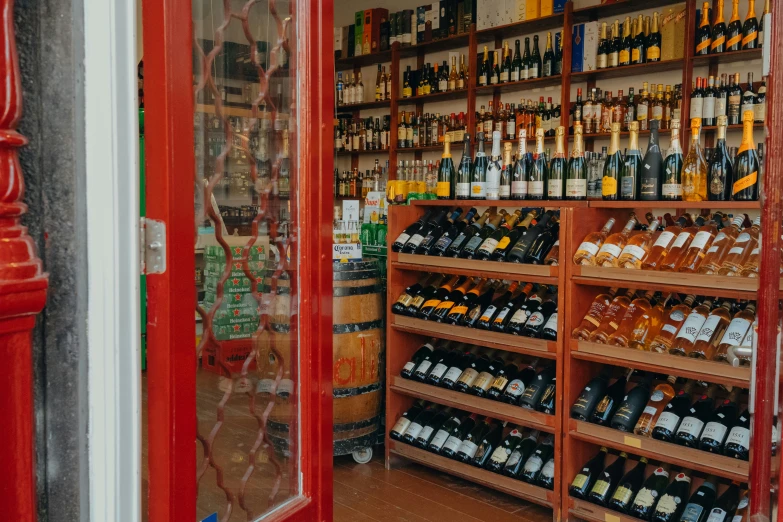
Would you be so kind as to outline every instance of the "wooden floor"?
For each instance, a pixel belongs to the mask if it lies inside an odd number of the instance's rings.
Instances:
[[[402,459],[394,459],[392,471],[383,467],[382,448],[376,448],[375,456],[370,463],[362,465],[355,463],[351,457],[334,457],[334,522],[488,522],[545,522],[553,520],[551,510],[511,497]]]

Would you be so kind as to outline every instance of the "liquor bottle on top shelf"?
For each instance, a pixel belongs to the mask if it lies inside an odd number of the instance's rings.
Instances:
[[[760,223],[761,217],[757,216],[754,220],[750,228],[744,230],[737,237],[724,259],[718,272],[719,275],[732,276],[738,275],[754,251],[758,247],[760,231]]]
[[[656,385],[647,404],[637,422],[633,430],[634,434],[646,437],[650,437],[655,424],[665,408],[675,395],[674,386],[677,379],[675,376],[668,376],[667,381]]]
[[[621,452],[617,458],[599,474],[598,478],[588,494],[587,500],[595,504],[602,506],[606,506],[611,497],[616,487],[623,475],[624,467],[628,456],[625,452]]]
[[[700,141],[701,117],[696,118],[692,118],[691,127],[691,145],[682,166],[682,188],[684,201],[703,201],[707,200],[707,165],[701,150]]]
[[[753,115],[752,111],[747,111],[742,115],[743,131],[742,140],[733,168],[734,174],[732,192],[732,199],[736,201],[757,201],[759,191],[758,186],[760,165],[758,155],[754,146],[753,133]]]
[[[611,509],[623,513],[627,513],[632,503],[634,496],[641,488],[645,477],[645,471],[648,461],[646,457],[640,457],[638,463],[627,473],[620,479],[614,492],[606,505]]]
[[[603,397],[608,387],[608,382],[610,373],[610,369],[606,366],[598,376],[590,380],[585,386],[576,401],[572,406],[570,410],[570,417],[581,421],[587,421],[598,403]]]
[[[677,429],[674,441],[676,443],[691,448],[698,448],[699,441],[701,433],[713,410],[713,405],[714,385],[711,385],[705,389],[688,410],[686,415],[682,419]]]
[[[632,432],[647,403],[650,398],[650,391],[651,377],[647,376],[627,393],[616,412],[612,418],[609,425],[614,429],[628,433]]]
[[[687,352],[688,357],[711,360],[717,352],[717,346],[731,321],[731,311],[732,305],[730,301],[724,300],[719,307],[715,308],[704,323],[694,343]]]
[[[653,243],[653,236],[661,223],[656,219],[652,219],[647,230],[630,237],[617,260],[616,266],[623,268],[634,269],[641,269],[642,264],[651,248]],[[653,217],[649,213],[648,217]]]
[[[421,400],[417,400],[412,407],[407,410],[397,421],[390,431],[390,437],[394,440],[402,440],[403,435],[416,417],[423,411],[426,405],[425,401]]]
[[[601,447],[598,453],[586,463],[572,481],[569,487],[569,496],[583,500],[587,500],[588,495],[603,471],[608,451],[606,447]]]
[[[576,252],[573,259],[574,264],[586,266],[590,266],[595,265],[595,257],[599,252],[615,223],[615,218],[610,218],[599,232],[591,232],[584,238]]]
[[[633,213],[628,222],[622,230],[607,237],[596,256],[595,261],[595,266],[613,267],[617,267],[619,258],[630,237],[638,223],[636,217]]]
[[[634,370],[629,370],[627,374],[622,376],[610,385],[590,416],[590,422],[604,426],[608,426],[623,400],[627,383]]]
[[[606,344],[610,336],[614,334],[618,328],[624,316],[631,301],[635,297],[636,291],[632,289],[618,293],[607,308],[598,327],[593,332],[589,334],[589,341],[601,344]]]
[[[550,162],[547,183],[547,197],[551,200],[562,200],[564,196],[565,180],[568,174],[568,163],[565,157],[564,141],[565,137],[565,126],[558,126],[556,130],[556,144],[555,153]]]
[[[602,200],[618,200],[618,183],[623,171],[623,165],[622,154],[620,151],[620,136],[621,122],[611,124],[611,136],[609,154],[604,163],[602,183]]]
[[[514,478],[520,478],[523,472],[523,468],[531,456],[537,450],[539,433],[537,430],[531,430],[516,447],[508,457],[501,471],[502,474]]]
[[[661,199],[665,201],[681,201],[683,196],[682,179],[683,159],[682,150],[679,141],[680,120],[673,118],[671,122],[671,143],[663,167],[663,176],[661,192]]]

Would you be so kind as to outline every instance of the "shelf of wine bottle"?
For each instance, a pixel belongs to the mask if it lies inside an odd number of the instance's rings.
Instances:
[[[555,427],[555,416],[523,408],[521,406],[508,404],[455,391],[395,376],[390,387],[395,392],[463,410],[488,416],[497,419],[521,425],[549,433],[554,433]]]
[[[733,367],[727,363],[672,355],[665,353],[650,352],[623,347],[575,340],[571,339],[570,344],[570,355],[575,358],[658,373],[671,374],[682,377],[730,386],[749,387],[751,372],[750,367]]]
[[[574,9],[573,13],[576,23],[580,22],[604,18],[620,17],[622,15],[633,12],[638,12],[640,8],[647,9],[655,9],[661,7],[672,5],[672,0],[646,0],[641,7],[638,0],[617,0],[610,3],[605,3],[601,2],[591,6]]]
[[[588,522],[639,522],[639,519],[611,510],[589,502],[570,497],[568,498],[568,507],[569,513],[579,518]]]
[[[589,202],[585,201],[545,200],[414,200],[410,202],[412,206],[447,206],[451,207],[455,206],[474,207],[492,207],[515,208],[519,207],[526,208],[538,208],[553,209],[564,208],[587,207]]]
[[[747,482],[749,474],[749,462],[691,448],[640,436],[586,422],[569,419],[568,424],[569,435],[573,438],[594,444],[661,461],[737,481]]]
[[[542,206],[547,209],[554,208],[580,208],[589,207],[593,208],[668,209],[699,209],[726,210],[761,209],[761,201],[707,201],[703,202],[667,201],[624,201],[584,200],[576,201],[534,200],[411,200],[411,206],[447,206],[464,205],[475,206],[530,207]],[[584,137],[600,137],[604,135],[587,135]],[[511,143],[514,140],[503,140]],[[415,150],[413,149],[400,149],[404,150]]]
[[[467,98],[468,89],[461,89],[449,91],[438,92],[422,95],[398,99],[398,105],[409,105],[418,103],[437,102]]]
[[[562,28],[564,15],[560,13],[550,15],[504,25],[497,26],[477,31],[476,35],[479,43],[493,42],[499,39],[512,39],[526,34],[558,28]]]
[[[347,104],[339,106],[337,106],[336,111],[337,113],[348,112],[381,108],[390,107],[390,100],[385,100],[377,101],[373,100],[367,102]]]
[[[341,151],[335,151],[334,154],[336,156],[343,156],[362,155],[373,154],[381,156],[388,154],[389,150],[387,149],[383,150],[363,150]]]
[[[578,284],[594,285],[599,286],[633,285],[636,289],[653,290],[666,290],[683,293],[708,293],[716,296],[741,299],[756,299],[759,283],[758,278],[734,277],[674,272],[665,272],[619,268],[610,268],[591,266],[573,266],[572,271],[572,281]]]
[[[551,76],[503,83],[476,87],[476,95],[478,96],[491,94],[493,92],[507,93],[527,89],[533,89],[551,86],[560,85],[562,81],[562,75],[553,75]]]
[[[557,345],[556,341],[550,341],[515,335],[428,321],[400,315],[393,315],[390,327],[396,330],[415,334],[468,343],[490,348],[498,349],[510,352],[530,355],[550,359],[556,359]]]
[[[699,202],[681,201],[614,201],[590,200],[588,206],[596,208],[605,208],[658,209],[662,208],[667,209],[700,209],[721,210],[760,209],[761,205],[760,201],[703,201]]]
[[[397,253],[390,253],[391,267],[402,270],[429,271],[459,275],[487,277],[498,277],[554,285],[558,282],[559,267],[548,265],[540,265],[513,263],[470,259]]]
[[[389,440],[390,453],[444,472],[531,502],[551,508],[553,492],[546,489],[528,484],[520,480],[508,477],[440,456],[435,454],[398,441]]]
[[[619,78],[637,75],[646,75],[659,72],[673,70],[681,70],[683,67],[684,59],[675,59],[656,62],[651,62],[642,64],[630,65],[572,73],[571,76],[571,85],[592,79],[594,80],[601,79]]]
[[[762,58],[762,48],[757,48],[753,49],[749,49],[705,55],[698,55],[693,57],[693,66],[702,66],[711,63],[721,64],[747,61]]]

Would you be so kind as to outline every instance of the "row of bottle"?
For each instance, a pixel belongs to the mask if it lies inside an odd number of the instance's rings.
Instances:
[[[645,18],[641,14],[633,20],[630,16],[626,17],[621,29],[620,20],[615,20],[611,27],[611,34],[607,30],[608,26],[607,22],[603,22],[600,31],[597,52],[596,68],[601,69],[656,62],[661,61],[662,36],[659,25],[659,13],[654,12],[651,22],[649,15]]]
[[[764,26],[770,12],[770,1],[766,0],[761,20],[756,19],[755,6],[755,0],[748,0],[748,11],[744,23],[740,20],[739,11],[739,0],[732,0],[732,13],[728,25],[724,21],[724,0],[713,0],[713,9],[710,8],[709,2],[703,2],[695,37],[695,56],[704,55],[758,48],[762,46],[764,38]],[[711,11],[713,21],[710,25]]]
[[[513,140],[517,138],[519,129],[525,129],[527,135],[534,136],[537,128],[543,128],[545,136],[555,136],[555,131],[561,121],[561,104],[553,104],[552,98],[548,97],[547,102],[542,95],[538,101],[521,99],[518,107],[514,104],[505,103],[505,109],[503,103],[499,103],[496,111],[493,105],[493,101],[489,101],[489,110],[482,105],[476,115],[476,134],[483,132],[485,136],[491,136],[494,131],[499,131],[502,139]],[[451,139],[452,144],[460,140]]]
[[[560,43],[553,48],[552,32],[548,32],[546,48],[542,58],[539,46],[539,38],[537,34],[533,38],[533,47],[531,53],[530,38],[526,36],[524,54],[520,54],[520,39],[515,40],[515,50],[512,57],[508,43],[504,41],[501,49],[493,51],[492,58],[490,62],[488,46],[484,46],[483,55],[478,65],[478,72],[477,85],[482,86],[503,84],[503,83],[529,80],[562,74],[562,33],[557,33],[556,38]]]
[[[466,132],[467,118],[463,112],[446,115],[425,113],[417,115],[413,112],[401,111],[399,115],[397,131],[397,149],[403,149],[419,147],[435,146],[443,143],[447,139],[452,143],[462,141]]]
[[[343,72],[337,72],[336,93],[335,101],[337,107],[341,107],[364,103],[365,102],[364,87],[361,70],[355,73],[347,73],[345,83],[343,80]],[[391,80],[391,75],[389,75],[389,83]]]
[[[679,294],[671,293],[665,298],[660,292],[647,291],[642,295],[633,290],[619,291],[614,287],[606,293],[598,294],[580,324],[572,333],[572,338],[598,343],[649,351],[746,365],[750,364],[754,331],[752,326],[756,319],[756,303],[690,295],[681,300]]]
[[[758,277],[760,253],[760,215],[751,224],[744,214],[734,217],[721,212],[716,212],[709,216],[698,216],[694,220],[690,214],[684,214],[661,231],[660,219],[647,214],[650,225],[646,230],[637,231],[638,220],[634,213],[620,232],[610,233],[616,220],[611,217],[600,231],[587,234],[580,244],[573,258],[574,264],[586,266],[618,267],[630,269],[652,270],[712,275]]]
[[[473,277],[434,275],[427,276],[404,291],[392,306],[392,313],[450,324],[555,341],[557,337],[557,288],[553,287]]]
[[[436,404],[418,401],[398,419],[390,433],[391,438],[429,451],[439,455],[479,467],[549,489],[554,488],[554,437],[546,434],[539,443],[539,432],[518,427],[508,430],[506,422],[474,414],[470,414]]]
[[[635,386],[626,391],[627,386],[635,371],[631,370],[609,385],[612,368],[605,368],[600,375],[588,382],[570,409],[571,418],[609,427],[620,431],[742,460],[748,460],[750,448],[750,415],[747,409],[741,410],[738,402],[741,390],[735,387],[723,398],[719,398],[720,392],[717,386],[695,381],[685,381],[669,375],[664,381],[649,374],[642,375]],[[653,380],[660,381],[653,388]]]
[[[738,125],[742,123],[742,115],[749,111],[753,113],[753,122],[758,123],[764,123],[766,119],[766,76],[762,77],[762,82],[754,92],[753,72],[748,72],[748,83],[743,87],[740,82],[740,73],[728,74],[730,81],[725,73],[719,78],[712,76],[708,78],[696,77],[690,99],[690,118],[701,118],[703,126],[716,126],[721,116],[726,116],[728,125]]]
[[[334,120],[335,152],[375,150],[388,150],[390,145],[390,116],[384,116],[382,124],[380,118],[362,118],[350,120],[346,118],[338,118]]]
[[[611,464],[606,465],[608,453],[607,447],[601,447],[598,453],[583,465],[569,486],[569,495],[574,498],[581,499],[642,520],[656,522],[746,522],[750,520],[748,492],[739,482],[733,482],[719,495],[720,480],[713,476],[708,476],[692,494],[692,473],[683,468],[670,479],[670,465],[662,463],[654,468],[651,474],[647,475],[648,459],[641,456],[635,465],[626,452],[621,452]],[[618,518],[607,514],[606,519]],[[627,464],[632,465],[626,473]]]
[[[334,193],[336,197],[353,197],[362,199],[367,197],[369,192],[385,192],[388,179],[388,169],[389,167],[387,159],[385,167],[380,167],[380,160],[376,158],[373,170],[367,169],[363,174],[357,167],[349,171],[340,171],[336,167],[334,170]]]
[[[527,363],[523,362],[523,357],[499,350],[494,350],[468,346],[462,343],[440,342],[434,339],[419,348],[401,370],[401,377],[431,385],[470,394],[478,397],[491,399],[552,415],[556,409],[556,373],[554,364],[547,365],[536,371],[537,359]]]
[[[411,254],[430,255],[470,259],[536,264],[557,264],[559,228],[559,212],[550,210],[545,212],[541,209],[529,209],[522,220],[524,209],[517,209],[509,214],[504,208],[495,214],[496,208],[489,208],[479,216],[473,207],[463,216],[461,207],[457,207],[454,211],[441,210],[437,211],[429,210],[415,222],[407,227],[395,240],[392,246],[393,251]]]
[[[425,96],[431,94],[465,89],[467,85],[469,74],[465,64],[465,56],[461,53],[459,69],[456,64],[456,57],[452,57],[450,67],[445,59],[441,65],[426,63],[419,70],[412,70],[410,65],[403,73],[403,81],[402,98],[409,98],[413,96]]]
[[[587,99],[583,101],[581,88],[577,89],[577,96],[570,113],[570,128],[572,133],[576,124],[582,124],[584,134],[607,133],[612,131],[612,123],[621,123],[621,131],[631,131],[630,123],[634,121],[638,122],[638,130],[645,131],[649,129],[651,121],[657,120],[659,130],[670,130],[672,120],[680,120],[682,99],[682,90],[680,84],[675,85],[672,92],[672,85],[666,85],[664,90],[664,84],[657,84],[657,93],[655,83],[649,84],[644,81],[640,92],[637,96],[633,87],[628,88],[628,97],[626,98],[623,90],[617,90],[617,96],[613,97],[611,91],[603,91],[599,88],[591,88],[588,92]]]

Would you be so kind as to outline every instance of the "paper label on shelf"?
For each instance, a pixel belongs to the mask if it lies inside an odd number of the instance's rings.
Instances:
[[[677,339],[683,338],[690,342],[691,344],[695,342],[696,338],[707,319],[708,318],[697,313],[692,312],[688,316],[680,330],[677,336]]]
[[[704,424],[700,419],[693,417],[689,416],[684,418],[678,430],[678,433],[684,433],[690,435],[695,438],[698,438],[701,433]]]
[[[713,334],[720,323],[721,319],[722,319],[720,315],[714,314],[716,315],[710,315],[708,319],[704,323],[701,329],[697,338],[696,337],[696,342],[702,341],[709,342]]]
[[[584,242],[579,245],[578,251],[582,251],[583,250],[594,256],[595,255],[599,252],[599,247],[593,243],[589,242]]]
[[[689,248],[696,248],[702,250],[710,240],[712,236],[710,232],[706,231],[699,231],[695,236]]]
[[[720,423],[716,422],[710,422],[706,424],[700,439],[711,439],[722,443],[725,436],[727,430],[726,426]]]
[[[627,245],[622,251],[621,257],[623,255],[627,255],[631,256],[635,259],[640,260],[644,257],[646,253],[644,249],[638,246],[634,245]]]
[[[638,438],[626,435],[625,437],[624,435],[624,444],[635,448],[641,448],[641,440]]]
[[[746,449],[749,449],[750,433],[749,429],[741,426],[736,426],[730,431],[725,443],[727,445],[730,443],[732,443]]]
[[[742,318],[734,318],[729,325],[721,340],[720,344],[727,344],[731,346],[737,346],[742,340],[750,327],[751,323],[747,320]]]
[[[672,247],[673,249],[676,248],[680,248],[687,242],[690,237],[690,232],[681,232],[677,237]]]
[[[664,411],[659,417],[655,424],[655,428],[659,427],[673,433],[677,426],[681,417],[669,411]]]
[[[599,254],[604,253],[610,255],[614,259],[618,258],[622,251],[617,245],[609,244],[605,244],[600,248]]]
[[[475,455],[478,449],[477,445],[471,441],[465,439],[460,446],[458,452],[466,454],[471,460]]]

